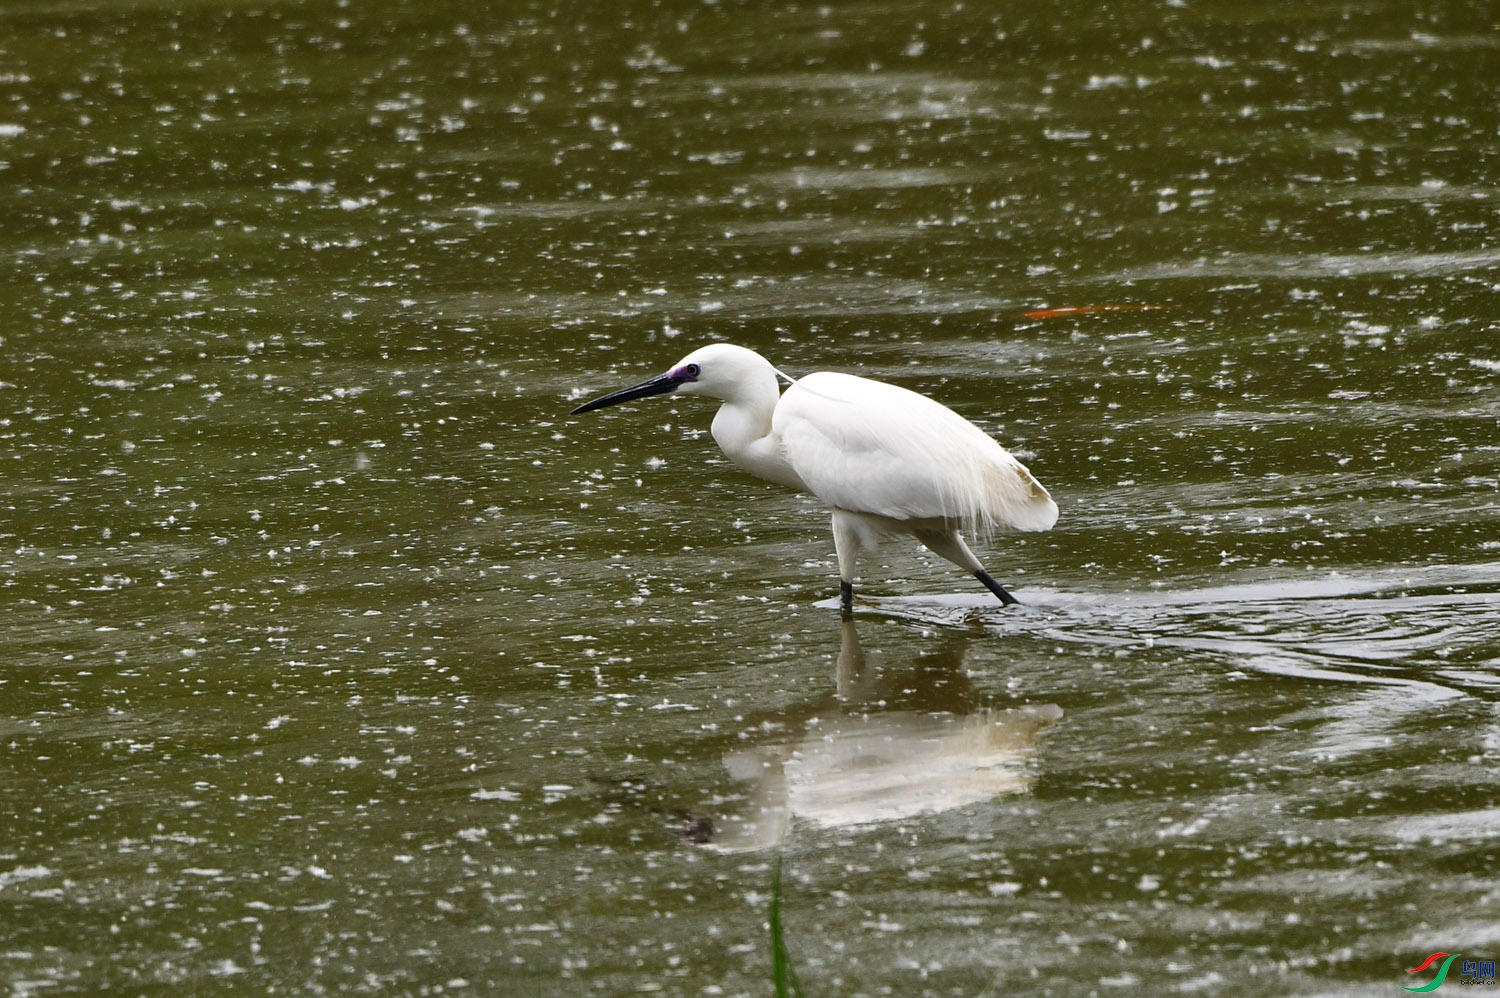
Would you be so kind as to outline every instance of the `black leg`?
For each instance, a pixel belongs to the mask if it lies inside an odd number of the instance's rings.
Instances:
[[[846,616],[852,615],[852,601],[853,593],[852,584],[847,581],[841,580],[840,585],[840,597],[842,613]]]
[[[1007,591],[992,577],[985,570],[981,569],[974,573],[976,578],[990,590],[1006,606],[1019,604],[1020,602]]]

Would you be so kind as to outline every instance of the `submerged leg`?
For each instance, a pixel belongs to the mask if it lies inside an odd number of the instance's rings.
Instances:
[[[863,549],[874,546],[878,539],[878,533],[861,514],[835,509],[832,512],[832,528],[840,574],[840,591],[841,609],[846,616],[852,614],[853,581],[855,577],[857,558]]]
[[[916,539],[934,553],[971,573],[1007,606],[1019,604],[1018,600],[1002,587],[993,577],[988,574],[956,530],[945,530],[930,529],[913,531]]]
[[[976,578],[1001,600],[1002,604],[1007,606],[1021,603],[1006,590],[991,576],[985,570],[981,569],[974,573]]]

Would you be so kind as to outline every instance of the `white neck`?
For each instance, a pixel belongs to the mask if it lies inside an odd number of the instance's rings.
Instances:
[[[774,374],[763,379],[758,378],[736,385],[735,397],[726,399],[715,415],[711,428],[712,435],[722,451],[736,465],[766,480],[806,492],[806,486],[783,457],[779,440],[772,431],[772,416],[780,396]]]

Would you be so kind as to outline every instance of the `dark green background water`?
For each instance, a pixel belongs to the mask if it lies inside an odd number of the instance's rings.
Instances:
[[[0,977],[14,994],[396,993],[762,995],[772,990],[767,920],[774,856],[783,853],[787,943],[808,994],[1398,994],[1433,950],[1492,960],[1500,949],[1500,715],[1500,19],[1486,3],[623,3],[7,2],[0,6],[0,698]],[[793,375],[827,367],[881,377],[942,399],[1023,455],[1063,509],[1055,532],[996,541],[985,561],[1028,605],[1004,613],[969,579],[905,544],[866,564],[866,605],[842,628],[825,513],[727,466],[706,434],[711,406],[686,398],[569,418],[578,399],[649,376],[711,338],[744,343]],[[1038,309],[1097,305],[1166,306],[1028,319]],[[881,781],[913,777],[928,797],[912,807]]]

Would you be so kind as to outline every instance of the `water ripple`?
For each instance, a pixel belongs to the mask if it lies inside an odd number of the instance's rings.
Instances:
[[[1252,254],[1229,253],[1215,258],[1201,257],[1191,260],[1144,265],[1101,276],[1099,283],[1111,285],[1136,281],[1193,278],[1315,278],[1382,275],[1435,276],[1457,274],[1491,267],[1500,262],[1500,250],[1488,248],[1464,252],[1426,253],[1297,254]]]
[[[1424,700],[1493,695],[1500,682],[1495,671],[1500,650],[1500,563],[1349,575],[1337,574],[1306,580],[1256,582],[1207,588],[1104,596],[1032,589],[1021,613],[993,607],[979,595],[866,599],[862,606],[878,614],[935,625],[980,627],[995,635],[1029,636],[1109,648],[1172,648],[1234,668],[1306,679],[1405,688]]]

